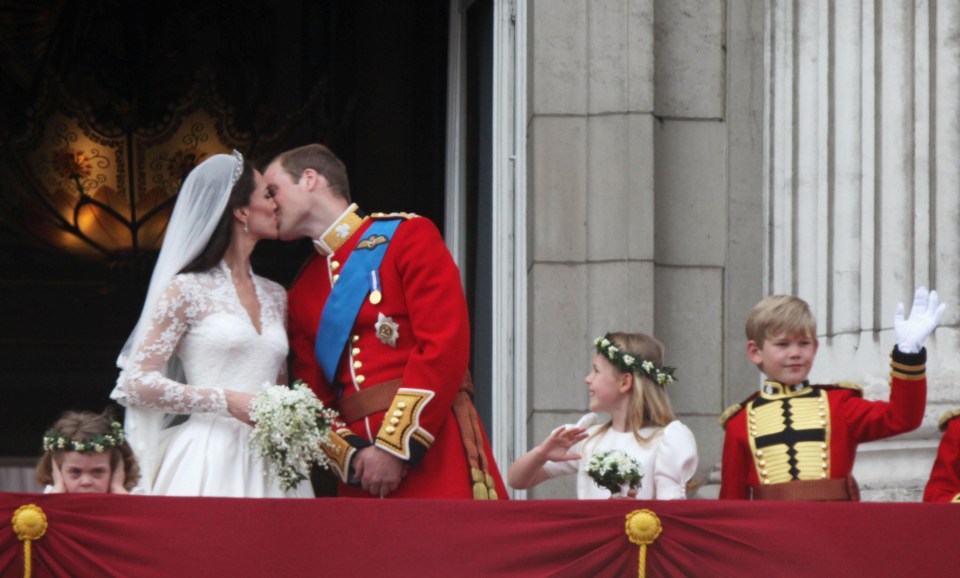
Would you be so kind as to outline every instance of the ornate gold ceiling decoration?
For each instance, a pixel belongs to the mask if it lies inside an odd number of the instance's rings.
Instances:
[[[158,249],[172,204],[184,176],[198,163],[211,154],[237,149],[246,151],[252,137],[231,123],[231,109],[212,91],[212,78],[202,76],[183,98],[169,106],[165,114],[150,126],[118,126],[123,123],[100,121],[88,107],[73,99],[58,80],[47,80],[22,132],[5,141],[0,148],[0,175],[13,195],[19,224],[32,236],[75,254],[110,260],[136,259],[142,252]],[[118,118],[136,118],[134,102],[117,104]]]

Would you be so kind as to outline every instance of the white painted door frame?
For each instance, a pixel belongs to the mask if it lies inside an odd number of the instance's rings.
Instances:
[[[496,460],[504,475],[509,464],[527,450],[527,297],[526,92],[526,28],[527,0],[494,0],[493,49],[493,149],[492,298],[492,351],[493,449]],[[451,0],[449,45],[445,236],[449,248],[457,263],[465,263],[466,242],[465,135],[465,59],[466,53],[465,14],[473,0]]]

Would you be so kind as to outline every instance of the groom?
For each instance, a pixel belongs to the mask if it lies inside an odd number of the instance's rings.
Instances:
[[[404,213],[365,216],[351,200],[345,165],[326,147],[314,143],[279,155],[263,172],[276,203],[281,239],[312,238],[318,254],[312,256],[289,292],[289,336],[294,355],[293,376],[307,382],[326,405],[337,409],[345,425],[332,434],[333,448],[324,448],[340,481],[340,496],[366,497],[495,499],[507,496],[471,399],[472,387],[467,371],[470,333],[466,304],[458,270],[432,221]]]

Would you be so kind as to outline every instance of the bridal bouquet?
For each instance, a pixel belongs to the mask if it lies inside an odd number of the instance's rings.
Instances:
[[[252,400],[250,416],[256,423],[250,435],[251,442],[257,449],[259,456],[268,459],[273,473],[278,476],[282,489],[289,490],[308,478],[312,465],[316,464],[322,467],[328,467],[328,460],[320,444],[328,444],[328,435],[338,414],[335,410],[325,407],[304,382],[298,380],[290,387],[266,384],[263,390]]]
[[[636,460],[621,450],[609,450],[594,455],[587,464],[586,472],[594,481],[597,485],[610,491],[613,496],[621,495],[625,497],[631,489],[640,488],[643,475],[641,466]]]

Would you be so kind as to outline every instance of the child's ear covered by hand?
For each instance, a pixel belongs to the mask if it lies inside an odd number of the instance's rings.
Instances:
[[[118,494],[127,494],[129,493],[125,486],[126,475],[125,472],[125,462],[119,455],[115,457],[112,467],[111,481],[110,482],[109,493]]]
[[[51,472],[54,482],[50,493],[65,493],[66,491],[62,472],[61,471],[61,463],[59,463],[55,456],[51,456]]]

